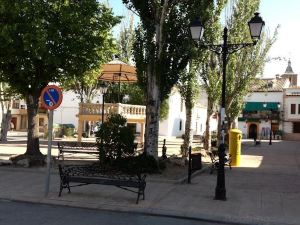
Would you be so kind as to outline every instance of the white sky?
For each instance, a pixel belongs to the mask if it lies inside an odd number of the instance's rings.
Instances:
[[[276,26],[279,24],[280,28],[277,42],[274,44],[269,53],[269,56],[274,57],[281,56],[279,57],[284,57],[287,59],[291,59],[292,66],[294,73],[300,74],[300,42],[299,38],[300,34],[300,0],[261,0],[260,12],[262,16],[265,21],[267,27],[273,32]],[[277,74],[283,74],[287,66],[287,61],[274,61],[266,64],[264,74],[265,77],[273,77]]]

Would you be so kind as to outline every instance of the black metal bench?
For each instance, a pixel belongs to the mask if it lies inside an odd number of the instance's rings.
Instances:
[[[78,154],[76,153],[88,154],[97,155],[98,157],[99,153],[97,143],[87,142],[72,142],[64,141],[62,142],[58,142],[58,159],[60,159],[64,160],[64,157],[65,153],[70,154]]]
[[[81,186],[91,184],[108,185],[112,185],[117,187],[137,194],[136,204],[138,204],[139,200],[141,196],[145,199],[145,194],[146,180],[145,182],[146,175],[142,175],[138,173],[135,175],[123,174],[118,171],[110,169],[105,169],[101,168],[99,164],[81,165],[64,165],[64,159],[63,155],[65,152],[72,153],[81,153],[94,154],[94,149],[92,143],[87,144],[92,148],[84,148],[88,146],[82,143],[74,144],[77,142],[58,142],[59,156],[63,159],[59,164],[60,185],[59,196],[61,196],[63,189],[68,189],[68,193],[71,193],[70,187]],[[70,183],[77,183],[74,185],[70,185]]]

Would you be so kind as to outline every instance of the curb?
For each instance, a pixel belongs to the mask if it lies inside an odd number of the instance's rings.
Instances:
[[[297,225],[290,223],[277,223],[277,222],[258,219],[252,218],[245,218],[230,216],[210,215],[198,213],[197,214],[177,211],[164,209],[155,208],[140,209],[142,208],[131,208],[123,206],[109,205],[111,204],[99,205],[85,203],[82,205],[75,204],[78,202],[66,201],[59,201],[52,199],[40,197],[42,198],[34,198],[29,199],[25,197],[21,198],[14,199],[6,198],[0,198],[0,201],[15,202],[27,203],[36,204],[40,204],[65,207],[70,207],[82,209],[95,210],[99,210],[119,213],[123,213],[144,215],[156,217],[162,217],[180,219],[196,221],[226,225]]]

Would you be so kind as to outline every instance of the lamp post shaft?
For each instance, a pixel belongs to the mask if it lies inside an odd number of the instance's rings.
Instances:
[[[224,164],[225,160],[225,107],[226,79],[226,71],[228,52],[228,46],[227,42],[228,38],[228,30],[226,26],[224,29],[223,37],[222,54],[223,67],[222,76],[222,84],[221,105],[221,116],[220,114],[221,120],[221,137],[222,139],[218,148],[219,164],[217,178],[217,185],[215,191],[215,199],[218,200],[226,200],[225,176]]]
[[[215,200],[226,200],[225,177],[224,165],[225,161],[225,124],[225,119],[226,97],[225,99],[226,91],[226,68],[228,59],[228,55],[238,51],[242,48],[255,45],[260,38],[262,29],[265,23],[259,15],[259,13],[255,13],[255,15],[248,23],[249,28],[252,40],[252,43],[242,43],[236,44],[228,43],[228,31],[227,27],[224,27],[223,38],[223,44],[219,45],[210,44],[206,45],[202,45],[208,47],[212,51],[218,54],[222,54],[222,61],[223,65],[222,72],[222,94],[220,114],[220,128],[221,132],[218,151],[219,159],[219,163],[217,179],[217,185],[215,191]],[[203,34],[204,28],[199,18],[190,23],[191,34],[193,39],[200,42]]]
[[[101,123],[102,121],[101,127],[104,121],[104,103],[105,97],[103,93],[102,95],[102,104],[101,117]]]
[[[104,162],[104,156],[105,158],[104,151],[103,141],[104,135],[103,127],[104,119],[104,107],[105,95],[103,92],[102,97],[102,103],[101,118],[101,142],[100,157],[100,164],[102,164],[103,166]]]

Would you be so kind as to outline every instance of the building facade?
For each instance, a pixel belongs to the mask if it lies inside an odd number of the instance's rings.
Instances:
[[[255,135],[259,139],[269,139],[271,134],[273,138],[282,138],[292,140],[300,140],[300,115],[300,87],[297,87],[297,74],[294,73],[291,66],[291,61],[289,60],[284,74],[278,75],[273,79],[258,79],[252,87],[251,89],[251,93],[245,97],[245,105],[242,113],[238,119],[239,121],[239,128],[242,132],[244,138],[254,138]]]

